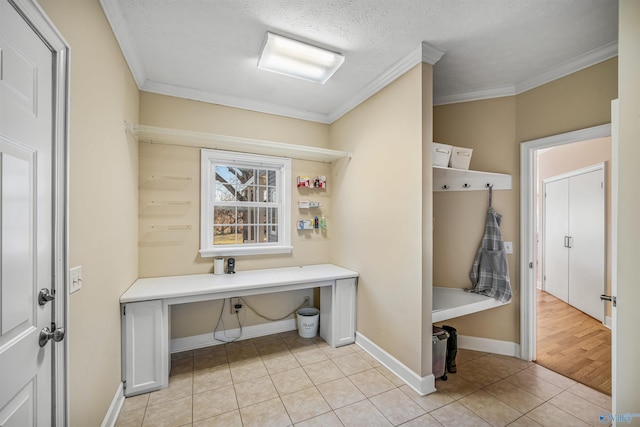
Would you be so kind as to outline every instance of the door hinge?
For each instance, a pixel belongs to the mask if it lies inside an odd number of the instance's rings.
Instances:
[[[126,315],[126,305],[123,305],[123,315]]]
[[[529,264],[529,268],[532,269],[533,269],[533,262],[530,262]]]
[[[126,380],[123,380],[123,390],[126,390],[127,388],[127,384]]]

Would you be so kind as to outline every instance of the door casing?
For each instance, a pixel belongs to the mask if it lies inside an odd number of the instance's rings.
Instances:
[[[54,274],[53,285],[56,295],[53,308],[53,321],[59,326],[63,326],[66,331],[65,339],[54,346],[53,386],[54,425],[68,425],[69,404],[68,393],[68,349],[69,345],[67,276],[68,272],[68,196],[69,181],[68,176],[69,153],[68,149],[69,109],[70,98],[69,87],[70,47],[45,13],[35,0],[3,0],[11,4],[51,50],[54,67],[53,72],[53,133],[52,137],[53,173],[52,189],[53,193],[53,270]]]
[[[520,163],[520,196],[520,234],[521,238],[520,277],[521,294],[520,307],[520,357],[525,360],[534,360],[536,353],[536,294],[535,267],[537,262],[535,225],[536,221],[536,190],[535,173],[537,166],[536,151],[542,149],[593,139],[611,136],[611,124],[606,124],[589,128],[524,142],[521,144]]]

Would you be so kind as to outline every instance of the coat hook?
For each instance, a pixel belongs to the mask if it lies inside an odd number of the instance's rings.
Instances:
[[[465,183],[462,185],[464,186],[462,187],[466,189],[471,187],[471,185],[467,183]]]
[[[444,190],[448,190],[450,188],[449,185],[446,184],[442,186],[443,191]]]

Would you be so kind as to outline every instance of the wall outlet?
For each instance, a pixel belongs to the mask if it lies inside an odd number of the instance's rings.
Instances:
[[[310,302],[309,301],[309,297],[307,296],[305,296],[303,302],[303,306],[305,307],[309,307]]]
[[[236,297],[232,297],[234,298],[230,298],[230,314],[235,314],[241,310],[243,306],[240,300],[240,298]],[[236,308],[237,305],[240,305],[240,308]]]
[[[69,294],[77,291],[81,289],[82,285],[82,266],[77,266],[69,269],[69,277],[68,290]]]

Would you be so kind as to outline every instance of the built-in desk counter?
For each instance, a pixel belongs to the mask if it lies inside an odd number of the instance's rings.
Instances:
[[[205,274],[138,279],[120,298],[122,326],[123,379],[126,397],[159,389],[167,386],[170,367],[169,342],[170,338],[170,306],[178,304],[312,288],[320,288],[320,336],[334,348],[355,342],[356,290],[358,273],[332,264],[303,266],[245,271],[222,275]]]

